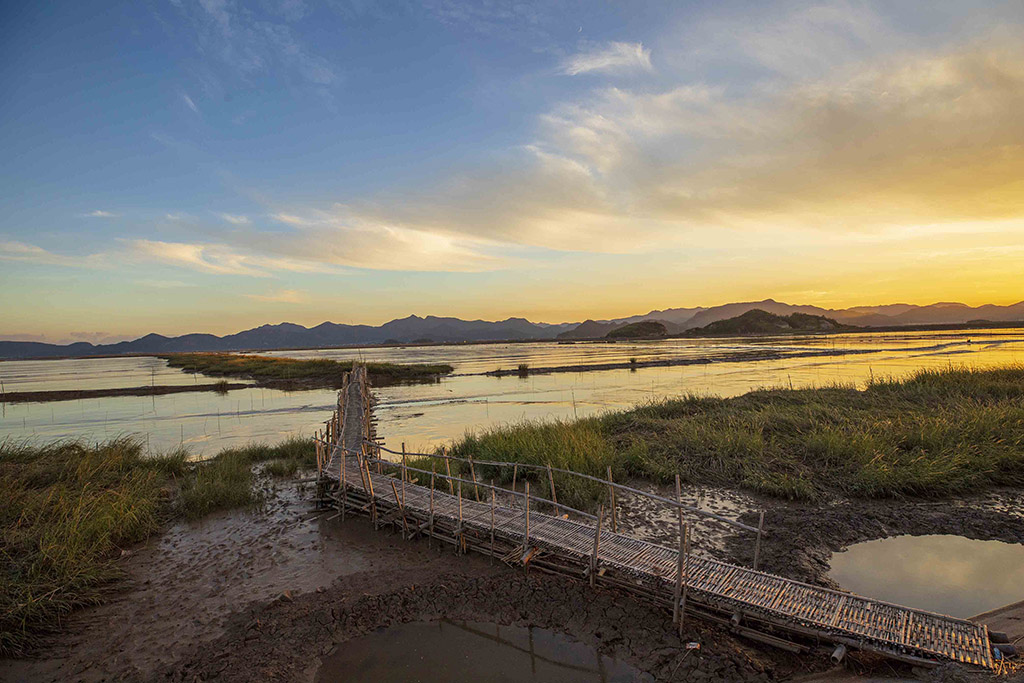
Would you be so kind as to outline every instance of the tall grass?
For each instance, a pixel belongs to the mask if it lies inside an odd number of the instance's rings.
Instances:
[[[56,627],[73,608],[98,602],[100,585],[120,575],[114,560],[119,549],[144,539],[174,517],[193,519],[218,509],[257,504],[260,498],[253,488],[253,465],[265,461],[294,464],[296,469],[315,465],[315,450],[309,440],[291,439],[275,446],[255,445],[226,451],[203,463],[190,463],[187,452],[181,449],[161,457],[146,457],[138,440],[123,438],[92,446],[77,442],[61,442],[41,446],[8,441],[0,443],[0,654],[19,654],[31,646],[33,634]]]
[[[455,454],[486,459],[547,464],[601,476],[609,464],[616,476],[636,476],[669,484],[677,472],[689,483],[736,487],[783,498],[813,500],[832,495],[860,497],[939,496],[970,492],[1001,485],[1024,486],[1024,366],[1017,365],[991,370],[959,368],[920,371],[904,379],[873,380],[863,391],[851,386],[757,391],[727,399],[691,396],[647,404],[630,410],[569,422],[531,422],[501,427],[465,437],[452,446]],[[587,488],[566,495],[573,505],[587,503]]]

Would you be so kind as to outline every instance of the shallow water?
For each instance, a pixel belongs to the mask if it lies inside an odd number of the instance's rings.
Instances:
[[[379,433],[396,450],[404,441],[409,450],[424,450],[475,429],[527,419],[580,417],[656,399],[692,393],[734,396],[760,387],[861,384],[871,377],[899,376],[920,368],[965,364],[980,367],[1024,361],[1024,328],[981,331],[910,332],[821,336],[561,344],[554,342],[271,352],[286,357],[378,360],[404,363],[447,362],[455,367],[454,375],[432,384],[377,388]],[[219,395],[211,391],[148,397],[113,397],[44,403],[0,404],[0,438],[48,440],[60,438],[104,439],[121,434],[137,434],[152,451],[165,451],[183,444],[198,455],[254,440],[275,441],[290,435],[308,435],[328,417],[336,398],[333,390],[289,392],[252,387]],[[0,378],[6,391],[109,388],[153,384],[190,384],[204,379],[166,367],[165,361],[151,357],[0,362]],[[637,359],[732,357],[753,351],[774,351],[791,357],[752,361],[495,378],[473,374],[526,363],[532,367],[621,362]],[[802,357],[797,354],[827,350],[846,351],[851,355]]]
[[[845,589],[885,601],[963,618],[970,617],[1024,599],[1024,545],[992,541],[975,540],[953,535],[929,535],[925,536],[899,536],[860,543],[832,556],[829,576]]]
[[[505,626],[495,624],[443,620],[429,623],[407,623],[339,644],[336,652],[324,659],[316,677],[318,683],[350,682],[396,683],[410,681],[437,683],[473,680],[492,681],[529,681],[537,683],[596,683],[644,680],[653,680],[632,667],[600,654],[594,649],[563,635],[543,629]]]

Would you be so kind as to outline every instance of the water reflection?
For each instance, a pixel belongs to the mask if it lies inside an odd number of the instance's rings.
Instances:
[[[832,556],[830,576],[845,589],[882,600],[962,618],[969,617],[1024,599],[1024,545],[992,541],[980,541],[952,535],[930,535],[926,536],[900,536],[860,543]]]
[[[549,682],[554,683],[608,683],[622,681],[653,680],[632,667],[600,654],[596,650],[557,633],[542,629],[443,620],[431,623],[410,623],[397,626],[340,644],[335,654],[325,658],[316,678],[319,683],[331,683],[337,681],[363,681],[379,683],[414,681],[437,683],[468,680]]]
[[[899,376],[923,367],[940,368],[956,362],[981,367],[1024,361],[1024,329],[1006,329],[989,331],[915,332],[823,336],[564,344],[556,343],[462,345],[274,352],[286,357],[382,360],[396,362],[451,362],[456,374],[435,384],[377,388],[379,432],[390,446],[425,449],[474,429],[526,419],[579,417],[661,398],[691,393],[733,396],[761,387],[860,384],[872,376]],[[221,396],[211,392],[175,394],[155,397],[113,397],[49,403],[0,404],[0,438],[82,438],[94,440],[135,432],[156,452],[184,445],[200,455],[255,439],[272,441],[290,435],[309,435],[328,415],[335,398],[332,390],[289,392],[252,387]],[[184,384],[204,381],[151,357],[0,362],[0,379],[7,391],[107,388],[153,384]],[[621,362],[662,358],[696,358],[745,353],[757,347],[794,353],[829,350],[871,353],[828,357],[793,357],[783,359],[497,378],[471,374],[527,363],[532,367]]]

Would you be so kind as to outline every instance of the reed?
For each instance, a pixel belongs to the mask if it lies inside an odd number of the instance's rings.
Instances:
[[[831,495],[872,498],[911,495],[935,497],[971,492],[991,487],[1024,485],[1024,365],[985,370],[961,368],[919,371],[907,377],[871,380],[865,388],[834,386],[811,389],[769,389],[727,399],[691,396],[649,403],[632,409],[573,421],[522,422],[466,435],[452,446],[452,454],[482,460],[513,461],[564,468],[604,478],[610,466],[614,478],[639,477],[669,485],[677,472],[685,483],[742,488],[782,498],[812,500]],[[573,489],[573,483],[557,481],[559,497],[574,506],[595,502],[603,495],[599,486]],[[480,473],[501,480],[502,473]],[[544,474],[528,473],[535,482]]]
[[[295,438],[274,446],[260,444],[227,450],[208,460],[195,463],[183,448],[161,456],[146,456],[144,444],[127,437],[98,444],[65,441],[42,445],[11,441],[0,442],[0,613],[0,655],[18,655],[31,650],[39,634],[52,630],[75,608],[100,602],[100,586],[122,574],[115,561],[121,549],[145,539],[174,518],[197,518],[214,510],[259,503],[259,495],[253,489],[253,465],[266,461],[305,467],[315,462],[312,441]]]

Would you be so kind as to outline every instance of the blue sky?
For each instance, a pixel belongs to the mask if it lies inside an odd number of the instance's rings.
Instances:
[[[1024,299],[1024,202],[1022,6],[1019,2],[787,3],[408,2],[148,0],[139,2],[7,3],[0,17],[0,146],[5,152],[0,218],[0,337],[49,340],[126,338],[149,331],[226,333],[265,322],[381,322],[411,313],[496,318],[518,315],[554,322],[766,297],[830,306],[949,299],[1002,304]]]

